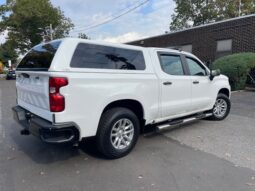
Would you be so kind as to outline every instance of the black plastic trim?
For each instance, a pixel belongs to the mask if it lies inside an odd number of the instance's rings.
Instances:
[[[50,70],[48,68],[44,69],[46,68],[17,68],[16,71],[24,71],[28,72],[33,71],[40,72],[44,71],[43,72]]]
[[[43,142],[50,143],[61,143],[74,142],[74,143],[79,141],[79,131],[76,124],[72,122],[55,124],[44,119],[31,113],[23,108],[19,106],[12,107],[14,120],[23,126],[23,129],[27,130],[32,134],[40,138]]]

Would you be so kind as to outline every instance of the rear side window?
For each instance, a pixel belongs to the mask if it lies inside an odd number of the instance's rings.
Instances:
[[[74,53],[71,63],[71,67],[75,68],[106,69],[130,70],[145,70],[145,63],[144,59],[143,54],[141,51],[125,49],[105,46],[95,45],[82,43],[77,46],[77,47]]]
[[[163,71],[168,74],[173,75],[184,75],[184,71],[182,65],[181,57],[177,55],[171,55],[165,54],[161,54],[160,56],[161,66]]]
[[[22,60],[19,64],[16,70],[23,71],[48,71],[49,68],[57,50],[60,45],[61,41],[56,41],[49,43],[36,46],[37,47],[32,48]]]

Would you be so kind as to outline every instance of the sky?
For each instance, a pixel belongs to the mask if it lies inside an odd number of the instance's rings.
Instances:
[[[52,4],[61,8],[65,15],[71,19],[75,26],[75,28],[70,32],[70,36],[76,36],[80,32],[87,34],[92,40],[102,40],[112,42],[127,42],[151,36],[163,34],[165,31],[169,31],[169,25],[171,20],[171,16],[174,10],[175,4],[172,0],[149,0],[144,5],[125,15],[109,23],[87,30],[88,26],[94,26],[110,19],[138,5],[147,0],[51,0]],[[5,0],[0,0],[0,4],[4,4]]]

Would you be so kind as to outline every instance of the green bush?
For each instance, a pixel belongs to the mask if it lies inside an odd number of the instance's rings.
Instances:
[[[220,58],[213,63],[213,69],[220,69],[222,74],[223,74],[229,77],[229,80],[232,90],[240,90],[245,88],[246,83],[247,79],[247,74],[252,70],[250,69],[255,68],[255,53],[238,53],[240,54],[235,54],[227,56]]]

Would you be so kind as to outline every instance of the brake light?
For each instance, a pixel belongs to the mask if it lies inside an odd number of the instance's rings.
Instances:
[[[68,79],[63,77],[50,77],[49,80],[49,95],[50,111],[53,112],[60,112],[64,110],[65,108],[65,100],[64,96],[60,94],[60,88],[65,86],[68,85]]]

